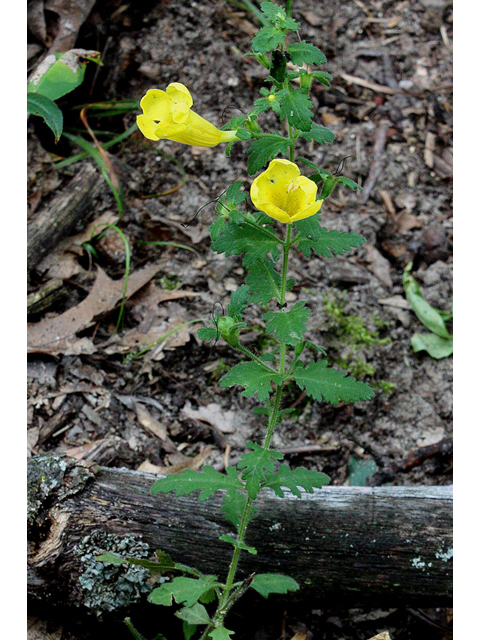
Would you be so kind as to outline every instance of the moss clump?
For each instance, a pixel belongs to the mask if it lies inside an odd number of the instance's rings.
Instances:
[[[84,537],[82,541],[75,550],[84,568],[79,577],[79,583],[84,593],[84,605],[99,612],[110,611],[129,605],[140,600],[143,594],[151,591],[152,587],[148,581],[150,574],[148,570],[140,566],[132,565],[117,565],[100,562],[95,559],[102,553],[111,552],[125,557],[146,558],[149,554],[149,546],[131,535],[122,537],[98,531]]]
[[[355,378],[361,380],[371,377],[370,385],[388,394],[392,394],[397,385],[385,380],[374,380],[376,371],[372,364],[367,361],[365,352],[376,345],[385,346],[391,342],[390,337],[380,338],[378,331],[372,331],[361,317],[347,314],[345,310],[347,300],[342,298],[338,292],[328,292],[323,295],[324,310],[330,322],[328,327],[343,347],[343,355],[334,360],[334,364],[347,371]],[[374,314],[371,319],[374,325],[380,329],[389,324],[382,321]]]

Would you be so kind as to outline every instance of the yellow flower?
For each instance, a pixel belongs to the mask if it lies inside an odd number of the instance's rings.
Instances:
[[[236,131],[221,131],[212,124],[194,112],[190,108],[193,104],[193,100],[187,88],[182,83],[171,83],[164,91],[153,89],[148,91],[139,104],[144,114],[137,116],[137,125],[144,136],[151,140],[157,141],[161,139],[166,139],[194,146],[212,147],[222,142],[229,142],[236,139]]]
[[[250,192],[251,199],[255,207],[269,216],[283,223],[292,223],[310,217],[320,210],[323,200],[316,200],[317,186],[315,182],[301,175],[297,165],[287,160],[277,159],[271,161],[267,170],[262,173],[253,181]]]

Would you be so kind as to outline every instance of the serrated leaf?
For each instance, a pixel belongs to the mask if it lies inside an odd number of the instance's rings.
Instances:
[[[246,446],[253,450],[251,452],[243,455],[237,465],[237,469],[243,469],[242,478],[246,483],[246,488],[250,498],[255,499],[261,487],[261,485],[266,479],[268,474],[272,473],[276,465],[276,461],[284,458],[283,454],[274,450],[264,449],[255,443],[247,442]]]
[[[287,51],[291,58],[292,63],[301,67],[304,63],[308,65],[315,64],[319,65],[324,64],[327,62],[325,55],[316,47],[312,44],[305,41],[301,41],[288,45]]]
[[[214,630],[215,631],[210,632],[208,637],[209,637],[213,640],[230,640],[231,636],[235,634],[234,633],[233,631],[229,630],[222,626],[218,627]]]
[[[55,141],[59,141],[63,128],[63,114],[57,105],[50,99],[40,94],[34,93],[27,94],[27,113],[33,115],[41,116],[54,135]]]
[[[450,356],[453,352],[453,337],[447,338],[443,338],[433,333],[423,334],[416,333],[411,337],[410,341],[412,348],[415,353],[425,350],[432,357],[436,359],[442,359]]]
[[[212,250],[218,253],[225,253],[225,256],[246,254],[243,262],[247,266],[258,260],[264,261],[270,253],[274,260],[278,260],[280,256],[278,240],[268,231],[252,224],[244,223],[238,225],[229,223],[218,238],[213,241],[211,245]]]
[[[342,401],[347,403],[362,400],[368,400],[374,396],[374,392],[367,384],[358,381],[353,378],[346,378],[346,372],[337,370],[329,367],[327,360],[321,360],[314,362],[309,362],[305,368],[302,363],[298,363],[293,373],[293,378],[302,390],[319,402],[323,400],[335,405]]]
[[[290,469],[288,465],[284,464],[268,477],[264,486],[273,489],[280,498],[284,498],[284,494],[282,487],[288,488],[293,494],[299,498],[301,497],[301,493],[297,487],[301,487],[311,494],[315,488],[320,488],[329,482],[330,478],[326,474],[301,467]]]
[[[280,342],[294,346],[302,342],[303,334],[306,330],[306,323],[312,312],[305,307],[305,302],[301,301],[296,303],[293,308],[289,310],[283,309],[279,312],[268,312],[263,317],[266,322],[266,329],[268,333],[275,334],[275,338]]]
[[[244,310],[247,306],[247,302],[249,294],[249,287],[244,284],[237,288],[237,290],[231,294],[231,300],[228,306],[228,315],[233,318],[238,322],[242,320],[242,314]]]
[[[248,174],[252,175],[262,170],[265,165],[279,154],[287,156],[291,142],[289,140],[278,135],[272,134],[267,134],[253,141],[248,153],[248,159],[247,166]]]
[[[241,395],[245,397],[253,397],[257,392],[258,400],[264,402],[272,391],[271,383],[282,384],[282,377],[278,374],[263,367],[256,362],[245,362],[234,366],[220,381],[220,387],[230,387],[237,384],[246,388]]]
[[[217,328],[211,327],[202,327],[197,331],[197,335],[200,340],[208,341],[212,340],[217,340],[219,336],[219,332]]]
[[[175,616],[185,621],[191,625],[206,625],[210,623],[210,618],[206,609],[202,604],[196,602],[193,606],[189,607],[184,607],[175,613]]]
[[[270,23],[274,24],[278,21],[284,21],[286,18],[286,13],[284,8],[274,3],[269,1],[265,1],[260,4],[261,10],[262,12]]]
[[[330,82],[333,78],[331,74],[324,72],[315,71],[310,73],[315,78],[322,84],[328,88],[331,86],[331,82]]]
[[[299,135],[308,141],[313,141],[319,144],[328,144],[332,143],[336,136],[332,131],[325,127],[312,122],[311,128],[307,131],[298,131]]]
[[[318,224],[318,218],[314,217],[301,221],[295,225],[297,229],[302,235],[298,241],[298,250],[302,252],[307,258],[310,257],[312,248],[320,256],[331,258],[334,254],[343,255],[345,251],[349,251],[360,246],[365,242],[365,238],[356,234],[334,230],[328,230]]]
[[[225,518],[238,528],[241,523],[241,519],[247,500],[247,495],[242,491],[227,491],[223,499],[222,512]],[[257,507],[252,506],[249,513],[248,523],[254,518],[257,512]]]
[[[126,558],[109,552],[100,555],[96,557],[97,561],[116,565],[120,565],[124,564],[128,562]]]
[[[222,534],[218,539],[222,541],[231,544],[236,548],[246,551],[256,556],[257,551],[254,547],[246,545],[245,543],[239,541],[232,536],[228,534]]]
[[[337,175],[336,180],[342,184],[348,187],[352,190],[355,191],[360,190],[358,191],[363,191],[362,187],[352,180],[344,176],[338,176]]]
[[[186,470],[181,473],[168,476],[160,479],[155,482],[151,489],[152,494],[173,492],[174,490],[177,497],[185,495],[189,495],[194,492],[200,490],[199,501],[204,501],[211,497],[218,490],[226,489],[241,488],[243,485],[238,479],[232,476],[220,473],[211,466],[205,466],[203,471]]]
[[[267,598],[269,594],[273,593],[280,594],[285,594],[289,591],[296,591],[300,588],[298,584],[294,579],[284,575],[268,573],[264,574],[257,574],[254,578],[251,584],[251,587],[264,597]]]
[[[245,281],[248,286],[250,294],[250,301],[253,303],[267,304],[273,299],[281,300],[281,276],[275,269],[275,263],[268,258],[264,261],[257,261],[249,266],[248,270],[248,274]],[[287,282],[287,289],[291,288],[294,283],[293,279]]]
[[[164,583],[152,591],[148,598],[149,602],[169,607],[172,603],[172,596],[178,604],[184,604],[188,607],[192,607],[198,601],[201,596],[212,588],[217,583],[215,576],[204,576],[197,578],[177,577],[170,581]]]
[[[267,53],[277,48],[284,40],[284,35],[281,30],[274,26],[265,26],[260,29],[252,40],[252,48],[255,53]]]
[[[311,111],[312,103],[307,94],[300,89],[296,89],[291,91],[287,90],[283,90],[277,93],[276,97],[280,105],[280,117],[282,120],[286,118],[289,124],[304,132],[308,132],[312,127],[312,120],[313,112]]]

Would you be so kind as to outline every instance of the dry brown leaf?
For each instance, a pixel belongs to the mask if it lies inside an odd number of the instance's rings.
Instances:
[[[158,438],[163,441],[165,441],[167,437],[167,429],[165,425],[163,425],[150,414],[147,409],[137,402],[134,402],[134,406],[138,421],[148,434]]]
[[[208,446],[203,448],[201,452],[193,458],[187,457],[180,463],[169,466],[158,467],[159,470],[158,473],[162,473],[168,475],[179,473],[186,469],[194,470],[198,470],[203,464],[210,454],[211,452],[211,447]]]
[[[61,640],[63,629],[62,627],[58,627],[53,631],[47,631],[48,628],[52,626],[51,624],[38,618],[39,617],[30,616],[27,620],[27,640]]]
[[[408,231],[414,228],[422,228],[423,224],[417,217],[411,214],[406,210],[404,212],[400,213],[397,219],[396,224],[396,228],[399,233],[403,233]]]
[[[305,632],[298,632],[290,639],[293,640],[305,640],[307,636],[307,633]]]
[[[88,16],[96,0],[48,0],[45,4],[45,9],[54,12],[59,16],[58,25],[58,29],[53,43],[49,50],[49,54],[67,51],[73,48],[80,28]]]
[[[391,638],[388,631],[385,631],[378,634],[368,640],[391,640]]]
[[[28,325],[27,336],[27,348],[29,353],[40,352],[56,355],[63,353],[69,353],[69,349],[76,344],[76,333],[90,326],[95,318],[113,309],[122,298],[124,286],[123,279],[115,281],[109,278],[101,268],[97,267],[97,277],[90,293],[79,305],[53,318],[46,318],[39,322]],[[128,298],[150,280],[158,270],[158,265],[154,263],[129,275],[126,298]]]
[[[223,433],[232,433],[236,430],[234,425],[236,414],[234,411],[225,411],[216,403],[211,403],[205,406],[201,406],[197,409],[193,409],[190,402],[188,400],[182,409],[182,413],[191,419],[205,421]]]
[[[390,289],[393,285],[391,274],[391,269],[389,261],[372,245],[367,244],[363,246],[367,255],[366,259],[367,263],[367,268],[383,283]]]

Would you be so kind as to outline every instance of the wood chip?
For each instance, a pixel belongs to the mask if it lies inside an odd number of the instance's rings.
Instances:
[[[436,137],[434,133],[427,131],[426,134],[425,144],[424,151],[424,159],[425,163],[429,168],[433,168],[435,163],[434,157],[435,145],[435,139]]]

